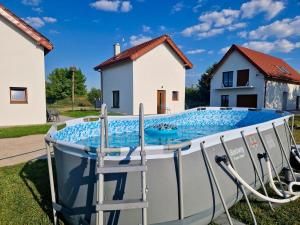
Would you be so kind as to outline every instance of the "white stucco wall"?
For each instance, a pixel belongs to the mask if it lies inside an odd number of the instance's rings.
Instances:
[[[103,70],[102,73],[102,79],[103,85],[102,83],[103,93],[103,102],[107,104],[108,111],[115,112],[119,112],[127,114],[133,114],[133,64],[130,60],[130,62],[121,63]],[[119,91],[120,95],[120,108],[113,108],[113,91]]]
[[[267,81],[266,93],[266,108],[273,108],[281,110],[283,109],[283,92],[287,92],[288,93],[287,106],[286,110],[295,110],[296,108],[296,97],[300,95],[300,85],[291,84],[273,81]]]
[[[0,105],[0,126],[20,125],[31,124],[40,124],[46,122],[46,110],[45,87],[44,53],[43,47],[36,45],[34,41],[25,34],[24,34],[1,17],[0,18]],[[26,87],[28,95],[28,104],[10,104],[10,87]]]
[[[134,111],[133,109],[134,114],[138,114],[139,103],[144,103],[145,114],[157,114],[157,90],[166,90],[166,106],[170,111],[170,113],[180,112],[184,110],[185,96],[185,69],[183,63],[170,47],[167,44],[163,43],[150,51],[133,62],[133,69],[134,73],[133,80],[134,83],[133,88],[134,101],[133,105]],[[172,91],[179,91],[179,96],[178,101],[172,101]]]
[[[264,76],[247,60],[238,52],[234,51],[227,59],[223,64],[216,72],[213,77],[211,81],[210,104],[212,106],[221,106],[221,95],[229,95],[229,107],[235,107],[236,103],[237,95],[250,94],[257,94],[257,107],[259,108],[264,107]],[[253,86],[255,88],[249,88],[243,89],[235,88],[237,83],[237,70],[249,69],[249,86]],[[233,71],[233,88],[229,89],[215,90],[222,87],[223,72],[227,72],[228,71]]]

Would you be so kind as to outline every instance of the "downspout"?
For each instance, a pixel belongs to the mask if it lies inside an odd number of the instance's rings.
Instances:
[[[264,93],[264,109],[266,106],[266,95],[267,91],[266,93],[267,85],[267,79],[265,79]]]

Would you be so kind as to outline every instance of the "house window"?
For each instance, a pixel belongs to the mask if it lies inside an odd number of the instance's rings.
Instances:
[[[238,70],[237,73],[237,86],[248,86],[249,84],[249,69],[244,69],[246,70]]]
[[[228,107],[229,105],[229,95],[221,95],[221,107]]]
[[[119,91],[113,91],[113,108],[119,108],[120,98]]]
[[[178,91],[172,91],[172,100],[174,101],[178,101],[178,95],[179,95]]]
[[[227,72],[223,72],[223,86],[226,87],[232,87],[233,85],[233,71],[229,71]]]
[[[28,103],[27,96],[27,88],[21,87],[10,87],[10,103],[13,104],[24,104]]]

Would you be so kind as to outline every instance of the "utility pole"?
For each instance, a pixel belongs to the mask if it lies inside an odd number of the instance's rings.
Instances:
[[[74,111],[74,106],[75,96],[75,92],[74,94],[75,90],[75,76],[74,78],[75,74],[76,68],[75,66],[71,66],[70,69],[70,70],[72,74],[72,111]]]

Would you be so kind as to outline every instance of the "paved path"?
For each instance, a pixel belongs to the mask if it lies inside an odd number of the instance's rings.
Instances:
[[[13,165],[28,161],[33,159],[42,158],[46,156],[44,139],[45,134],[39,134],[37,135],[31,135],[22,137],[14,138],[10,138],[0,139],[0,167],[5,166]],[[60,116],[60,123],[75,118],[63,116]]]
[[[23,162],[24,162],[37,158],[45,156],[45,149],[44,136],[46,135],[40,134],[36,135],[33,135],[15,138],[12,138],[0,139],[0,167],[5,166],[17,164]]]

